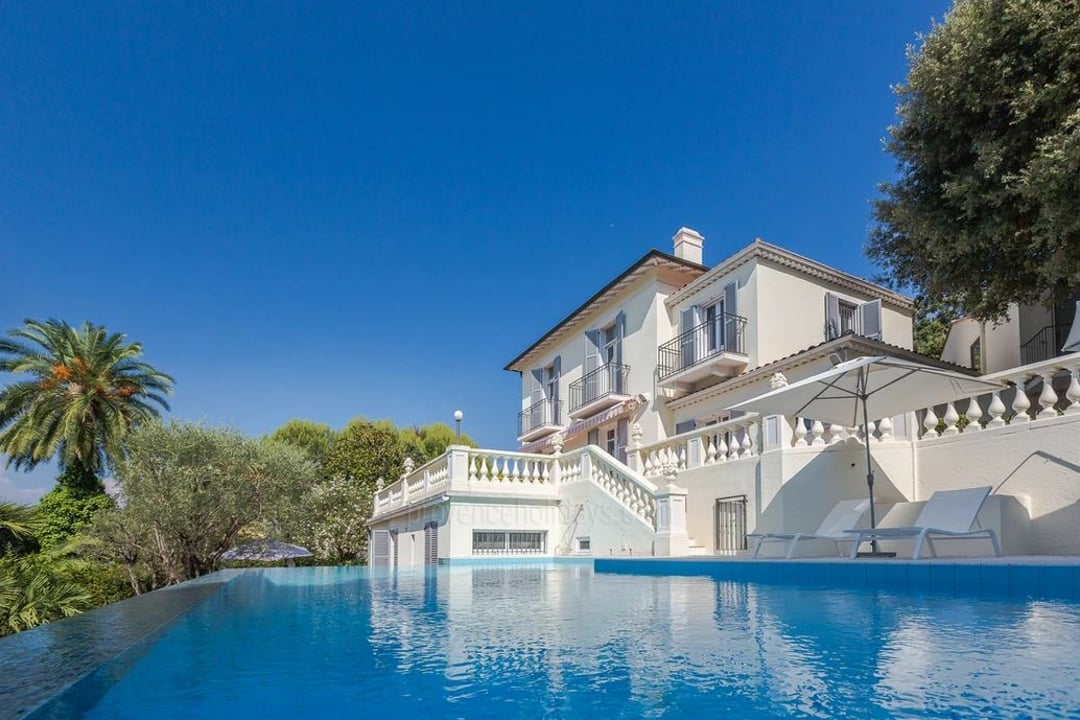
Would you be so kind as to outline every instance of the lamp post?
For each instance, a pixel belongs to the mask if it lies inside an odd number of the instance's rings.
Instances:
[[[456,440],[457,444],[460,444],[461,438],[461,425],[463,417],[463,413],[461,410],[457,410],[452,414],[456,424]]]

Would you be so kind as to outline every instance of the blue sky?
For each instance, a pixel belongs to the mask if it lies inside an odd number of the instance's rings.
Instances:
[[[572,3],[8,3],[0,18],[0,235],[5,271],[0,290],[0,328],[11,328],[26,318],[89,319],[144,342],[148,360],[177,378],[172,415],[264,434],[294,416],[341,425],[356,415],[422,424],[465,413],[465,429],[485,446],[513,447],[519,398],[518,377],[501,369],[508,360],[651,246],[666,250],[680,224],[706,235],[706,261],[713,264],[757,236],[863,276],[874,273],[862,254],[876,184],[894,171],[880,144],[895,109],[889,86],[905,77],[905,46],[945,12],[947,1],[850,2]],[[52,484],[52,467],[29,474],[2,471],[0,496],[29,501]]]

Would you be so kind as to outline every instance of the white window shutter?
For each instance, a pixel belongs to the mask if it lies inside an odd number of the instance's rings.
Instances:
[[[841,332],[840,309],[840,301],[838,296],[832,293],[826,293],[825,300],[825,336],[826,340],[831,340],[840,336]]]
[[[873,301],[861,304],[859,310],[860,334],[869,338],[880,340],[882,339],[882,301],[879,299]]]

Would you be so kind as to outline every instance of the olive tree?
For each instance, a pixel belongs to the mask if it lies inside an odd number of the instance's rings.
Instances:
[[[169,584],[200,576],[218,568],[222,554],[236,543],[243,530],[257,526],[274,528],[282,524],[282,518],[308,494],[316,479],[315,467],[300,450],[280,443],[255,441],[231,430],[213,428],[188,423],[144,425],[129,437],[126,459],[119,464],[117,476],[121,494],[120,522],[106,514],[105,535],[125,538],[117,548],[119,559],[130,564],[147,563]]]

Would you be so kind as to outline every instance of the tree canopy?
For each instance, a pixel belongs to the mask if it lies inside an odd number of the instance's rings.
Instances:
[[[221,555],[236,543],[242,531],[257,523],[273,528],[290,508],[299,506],[315,482],[315,467],[300,451],[283,443],[255,441],[230,430],[216,429],[188,423],[144,425],[128,438],[128,453],[117,469],[123,503],[113,516],[103,512],[104,538],[116,551],[119,562],[144,564],[170,584],[199,576],[218,568]]]
[[[169,408],[166,398],[172,391],[173,379],[141,360],[142,346],[136,342],[127,342],[123,334],[110,334],[102,327],[85,322],[79,329],[54,319],[44,322],[27,320],[23,326],[9,331],[7,338],[0,339],[0,371],[29,376],[0,389],[0,450],[8,455],[8,465],[28,469],[55,457],[59,459],[61,466],[76,472],[85,488],[100,490],[95,476],[123,457],[125,436],[141,424],[158,419],[160,410]]]
[[[907,81],[894,89],[899,99],[897,124],[890,128],[887,149],[898,161],[898,179],[881,184],[882,197],[874,203],[875,224],[867,251],[897,285],[913,286],[930,304],[950,302],[983,320],[1002,318],[1011,302],[1038,303],[1073,292],[1080,284],[1080,4],[1073,0],[957,0],[944,22],[934,27],[910,53]]]

